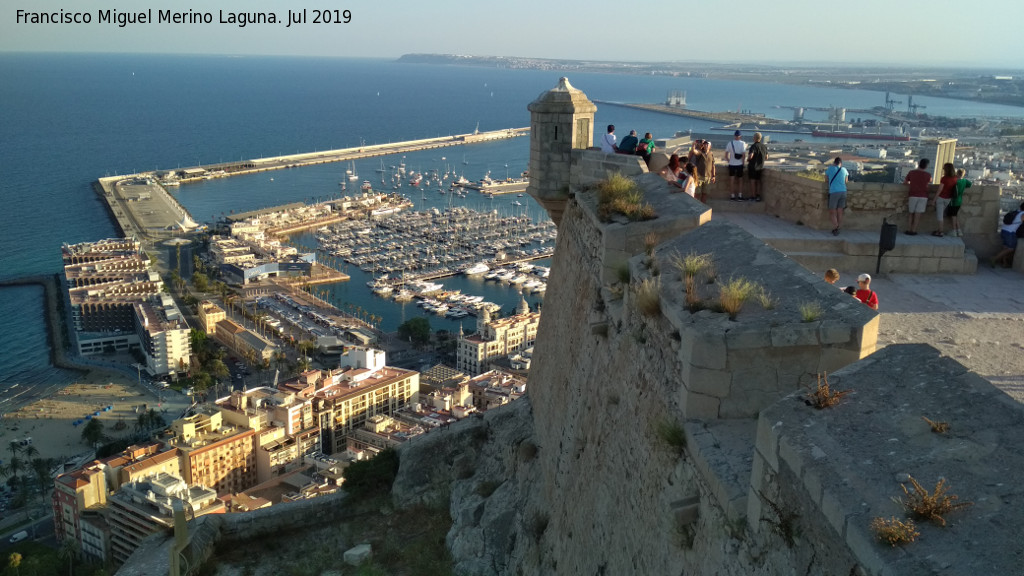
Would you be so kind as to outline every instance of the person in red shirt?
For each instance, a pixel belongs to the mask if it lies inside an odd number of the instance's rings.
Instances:
[[[871,278],[869,274],[861,274],[858,278],[858,287],[854,294],[855,297],[870,308],[874,310],[878,310],[878,300],[877,293],[870,289]]]
[[[926,158],[919,161],[918,168],[909,172],[904,179],[904,183],[909,185],[908,200],[909,228],[904,234],[911,235],[917,235],[917,228],[921,216],[927,208],[929,187],[932,177],[926,170],[930,161]]]
[[[958,180],[953,163],[945,163],[943,166],[943,175],[940,180],[940,188],[936,196],[935,203],[937,222],[937,230],[932,233],[933,236],[941,237],[944,236],[944,220],[946,211],[955,194]]]

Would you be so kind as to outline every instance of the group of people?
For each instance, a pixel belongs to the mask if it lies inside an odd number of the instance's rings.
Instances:
[[[726,145],[725,152],[730,180],[730,200],[742,202],[746,200],[758,202],[762,201],[762,185],[761,178],[765,163],[768,157],[768,150],[760,132],[755,132],[753,136],[753,143],[748,146],[742,139],[742,134],[741,130],[735,130],[733,140]],[[743,197],[742,180],[745,170],[749,181],[749,195],[746,199]]]
[[[871,278],[869,274],[864,273],[858,276],[857,286],[849,286],[841,289],[852,296],[873,310],[878,310],[879,300],[876,292],[870,288]],[[837,270],[830,269],[825,272],[824,279],[827,283],[835,285],[840,276]]]
[[[762,134],[754,133],[754,142],[748,146],[742,139],[742,131],[736,130],[732,141],[726,146],[725,154],[730,178],[730,198],[734,201],[762,201],[761,177],[768,154],[767,146],[762,142]],[[699,139],[693,142],[690,149],[684,157],[677,153],[670,156],[668,165],[659,173],[681,190],[706,203],[708,196],[707,186],[718,181],[711,141]],[[641,156],[649,166],[651,155],[656,149],[650,132],[644,134],[644,139],[638,139],[635,129],[619,142],[615,133],[615,125],[608,125],[606,134],[601,138],[600,145],[602,151],[611,154],[633,154]],[[742,180],[745,170],[750,183],[748,198],[743,197]]]
[[[907,173],[903,183],[908,186],[908,202],[909,224],[905,234],[913,236],[918,234],[917,230],[921,220],[921,216],[929,206],[934,206],[937,222],[936,229],[932,232],[933,236],[941,237],[945,235],[945,219],[949,218],[952,226],[951,235],[963,237],[958,216],[962,204],[964,191],[972,185],[971,181],[965,178],[965,170],[955,169],[952,163],[944,163],[938,191],[933,201],[929,197],[929,188],[933,175],[927,171],[929,159],[921,159],[918,164],[918,168]],[[832,225],[832,235],[838,235],[842,226],[843,216],[847,201],[847,186],[849,179],[849,172],[843,167],[841,157],[836,157],[824,174],[828,188],[828,207]]]
[[[905,234],[916,236],[921,217],[929,206],[934,206],[937,220],[937,226],[931,235],[941,237],[945,235],[944,226],[945,218],[949,217],[952,224],[952,235],[963,236],[959,223],[958,214],[961,207],[964,191],[972,185],[965,177],[964,169],[955,170],[952,163],[944,163],[938,192],[933,200],[929,199],[929,186],[932,180],[932,174],[926,170],[930,161],[926,158],[919,161],[918,168],[907,173],[904,182],[908,187],[908,202],[909,224]]]
[[[708,195],[707,190],[707,185],[716,182],[717,177],[715,165],[710,142],[705,140],[696,140],[692,144],[690,149],[684,158],[677,153],[672,154],[666,167],[661,170],[660,174],[676,187],[701,201],[706,203]]]
[[[651,132],[646,132],[643,139],[638,139],[636,130],[631,130],[628,136],[627,136],[619,143],[615,134],[615,126],[611,124],[607,126],[607,132],[602,138],[600,143],[601,150],[606,153],[613,154],[623,154],[640,156],[644,159],[645,163],[649,165],[651,156],[655,150],[655,146]]]

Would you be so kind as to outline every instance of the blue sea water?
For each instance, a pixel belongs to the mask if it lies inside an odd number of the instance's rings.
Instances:
[[[4,225],[0,227],[1,279],[60,271],[59,245],[110,237],[116,230],[90,184],[99,176],[469,132],[529,125],[528,103],[558,82],[557,72],[401,64],[385,60],[204,56],[20,54],[0,54],[0,184]],[[569,80],[593,99],[613,101],[662,101],[670,90],[687,90],[690,107],[709,110],[746,109],[786,118],[775,105],[870,107],[881,103],[882,93],[689,78],[572,74]],[[344,166],[336,164],[203,183],[174,191],[185,206],[201,221],[226,213],[337,194]],[[50,365],[39,288],[0,289],[0,399],[14,395],[15,385],[33,387],[70,381],[71,375]],[[495,176],[516,175],[527,167],[528,141],[524,139],[411,154],[404,160],[411,169],[424,170],[454,163],[470,179],[479,179],[488,169]],[[681,129],[707,130],[713,124],[610,106],[599,109],[596,122],[666,135]],[[1023,109],[921,97],[929,113],[956,116],[1023,116]],[[470,201],[478,209],[513,211],[507,198]],[[386,328],[415,312],[407,307],[375,308],[389,315]],[[355,281],[331,289],[340,303],[354,300]],[[358,173],[372,181],[379,159],[357,162]],[[420,203],[444,206],[447,201],[434,191]],[[467,279],[454,281],[479,294],[486,290]],[[544,217],[530,198],[524,198],[531,217]]]

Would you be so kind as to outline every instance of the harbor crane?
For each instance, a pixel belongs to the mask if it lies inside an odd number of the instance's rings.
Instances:
[[[900,104],[903,102],[894,99],[890,97],[890,92],[886,90],[885,97],[885,108],[891,112],[896,104]]]
[[[918,109],[924,109],[928,106],[913,103],[913,95],[908,95],[908,112],[912,114],[917,115],[918,113]]]

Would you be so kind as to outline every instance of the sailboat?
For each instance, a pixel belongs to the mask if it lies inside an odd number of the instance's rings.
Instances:
[[[383,163],[383,159],[381,157],[381,164],[379,169],[376,169],[376,172],[380,173],[384,173],[387,171],[386,170]]]
[[[346,174],[349,181],[358,181],[359,177],[356,171],[354,161],[352,161],[350,169],[346,170]]]

